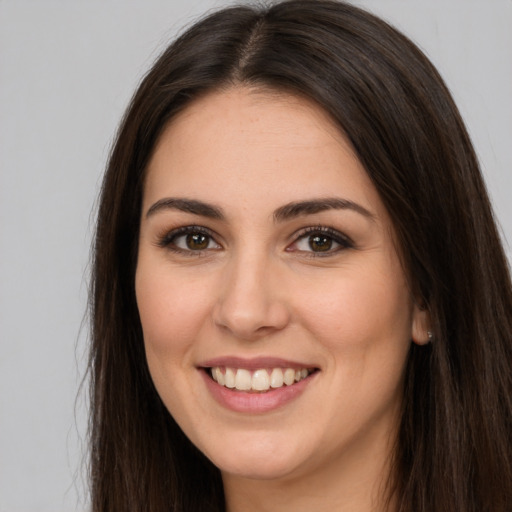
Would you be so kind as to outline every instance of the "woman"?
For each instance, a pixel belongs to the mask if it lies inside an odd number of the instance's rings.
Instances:
[[[244,7],[221,10],[193,26],[164,52],[139,87],[125,116],[105,176],[98,219],[93,282],[91,465],[93,510],[249,511],[330,509],[357,511],[506,511],[512,508],[512,292],[508,269],[474,152],[454,103],[435,69],[412,43],[376,17],[347,4],[325,0],[292,0],[264,9]]]

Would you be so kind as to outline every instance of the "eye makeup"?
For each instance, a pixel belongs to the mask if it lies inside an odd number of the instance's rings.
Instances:
[[[206,251],[217,250],[221,250],[222,246],[216,241],[216,236],[214,232],[203,226],[191,225],[189,226],[183,226],[169,231],[158,237],[157,242],[157,246],[181,254],[189,256],[198,256]]]
[[[304,228],[298,232],[293,243],[286,248],[286,252],[298,252],[305,253],[310,257],[327,257],[338,253],[343,250],[354,248],[354,243],[349,237],[339,231],[329,227],[320,225]]]
[[[327,257],[335,255],[344,250],[354,248],[355,244],[348,236],[339,231],[327,226],[317,225],[303,228],[294,234],[292,243],[286,246],[285,251],[289,253],[295,252],[308,257]],[[156,245],[161,248],[180,254],[188,256],[198,256],[210,251],[218,251],[223,250],[223,246],[218,242],[218,235],[207,227],[196,225],[190,225],[176,228],[166,232],[158,237]]]

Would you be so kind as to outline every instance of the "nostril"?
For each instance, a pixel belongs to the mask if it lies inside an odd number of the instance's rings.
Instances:
[[[239,264],[225,280],[223,289],[219,291],[218,299],[212,313],[215,324],[224,331],[242,340],[251,340],[258,339],[286,326],[289,320],[289,316],[286,297],[274,287],[280,287],[278,282],[269,278],[267,274],[268,264],[262,260],[256,264],[253,260],[255,256],[245,257],[241,256]]]
[[[245,306],[244,310],[240,304],[230,309],[225,306],[220,308],[214,315],[214,322],[221,330],[234,336],[239,339],[249,341],[256,340],[266,336],[270,335],[274,332],[282,330],[289,323],[289,315],[285,308],[278,304],[269,305],[267,308],[259,307],[250,308]]]

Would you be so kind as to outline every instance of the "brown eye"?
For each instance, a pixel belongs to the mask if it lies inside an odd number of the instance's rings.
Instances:
[[[312,251],[317,252],[322,252],[329,251],[333,245],[333,241],[331,237],[323,235],[311,235],[308,240],[308,244]]]
[[[167,234],[159,241],[159,245],[182,253],[201,253],[202,251],[217,250],[221,249],[221,247],[216,241],[213,235],[209,234],[206,228],[197,228],[193,226],[188,226],[186,227],[177,229]]]
[[[193,250],[204,250],[208,248],[210,241],[210,237],[203,233],[191,233],[186,236],[186,245],[188,249]]]
[[[303,230],[302,234],[298,236],[294,243],[287,247],[287,251],[293,252],[296,251],[305,254],[309,253],[309,256],[327,256],[334,255],[345,249],[353,248],[354,245],[350,238],[338,231],[328,227],[318,226],[320,227],[313,227]]]

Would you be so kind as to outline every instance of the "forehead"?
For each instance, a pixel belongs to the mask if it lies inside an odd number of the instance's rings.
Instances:
[[[226,91],[210,93],[194,101],[169,123],[159,140],[147,170],[145,193],[145,203],[149,198],[156,200],[163,195],[200,195],[203,201],[231,203],[242,200],[255,206],[264,199],[275,202],[274,206],[306,196],[329,197],[335,193],[364,204],[378,212],[382,207],[375,189],[349,142],[330,115],[311,100],[291,94],[258,89],[234,88]]]

